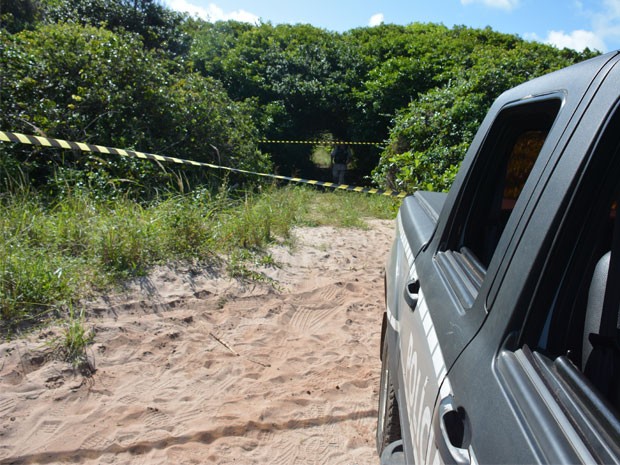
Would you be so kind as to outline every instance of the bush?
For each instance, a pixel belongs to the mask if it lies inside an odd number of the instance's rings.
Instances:
[[[390,134],[389,145],[383,152],[379,163],[373,174],[374,181],[384,187],[412,192],[418,189],[443,191],[449,189],[460,164],[480,124],[494,100],[504,91],[527,80],[569,65],[594,55],[587,50],[582,53],[558,50],[550,46],[522,41],[517,38],[510,42],[489,40],[511,37],[486,31],[476,38],[476,31],[456,28],[453,32],[459,40],[453,40],[453,47],[470,52],[462,57],[462,62],[455,62],[445,67],[434,77],[438,85],[421,94],[404,109],[397,113]]]
[[[0,89],[0,126],[5,130],[137,150],[258,171],[269,170],[269,159],[257,150],[255,129],[246,106],[232,102],[220,84],[214,80],[188,71],[180,64],[144,47],[139,35],[115,32],[95,27],[72,24],[55,24],[12,35],[0,30],[2,85]],[[120,191],[132,191],[150,197],[163,188],[188,189],[187,184],[203,182],[211,176],[222,177],[221,173],[159,165],[152,162],[105,155],[90,156],[83,153],[20,146],[2,150],[0,172],[6,180],[15,176],[15,159],[29,182],[39,186],[49,184],[57,194],[66,185],[82,184],[99,189],[103,195]]]

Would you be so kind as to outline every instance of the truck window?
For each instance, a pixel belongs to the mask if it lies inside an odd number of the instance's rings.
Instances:
[[[484,165],[480,169],[474,168],[473,173],[479,173],[478,179],[472,179],[466,188],[473,191],[471,201],[465,203],[469,206],[462,228],[463,232],[455,245],[457,250],[466,246],[480,262],[484,268],[488,267],[500,237],[533,167],[560,107],[560,100],[555,100],[524,104],[504,110],[498,117],[478,155],[479,162]]]
[[[438,264],[465,310],[473,304],[504,229],[533,169],[561,106],[561,99],[554,96],[530,100],[526,103],[521,102],[507,107],[499,113],[477,155],[459,199],[457,209],[437,258]]]

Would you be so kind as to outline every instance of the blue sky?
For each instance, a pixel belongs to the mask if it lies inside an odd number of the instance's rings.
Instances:
[[[372,26],[381,23],[408,24],[414,22],[430,22],[441,23],[447,26],[462,25],[479,28],[488,26],[500,32],[516,34],[525,39],[549,43],[560,48],[567,47],[580,50],[586,47],[604,52],[620,49],[620,0],[381,0],[306,0],[302,2],[290,0],[163,0],[167,5],[178,11],[185,11],[211,21],[232,19],[254,23],[261,21],[275,24],[286,23],[306,23],[329,30],[341,32],[358,27]]]

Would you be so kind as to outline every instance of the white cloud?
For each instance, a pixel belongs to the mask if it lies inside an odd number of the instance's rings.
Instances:
[[[508,11],[510,11],[518,7],[520,3],[520,0],[461,0],[461,3],[464,5],[475,3],[479,3],[492,8],[502,9]]]
[[[597,50],[601,51],[605,50],[605,46],[604,42],[598,34],[592,31],[580,30],[576,30],[567,34],[563,31],[550,31],[544,42],[555,46],[559,48],[570,48],[578,51],[582,51],[586,48],[593,50]]]
[[[586,12],[591,18],[593,30],[604,44],[604,40],[611,39],[616,43],[620,38],[620,0],[604,0],[603,5],[603,10],[596,12]],[[606,51],[605,47],[599,50]]]
[[[378,26],[384,22],[384,14],[382,13],[379,13],[372,15],[368,23],[370,27]]]
[[[182,12],[186,12],[193,16],[197,16],[206,21],[213,22],[221,20],[233,20],[256,24],[261,20],[258,16],[244,10],[239,10],[227,13],[214,3],[209,3],[206,8],[191,3],[186,0],[167,0],[168,6],[174,10]]]
[[[579,0],[574,0],[573,5],[580,15],[589,20],[590,26],[587,30],[581,29],[568,32],[562,31],[548,31],[546,38],[542,39],[535,34],[525,34],[524,37],[528,40],[532,40],[541,41],[555,46],[561,49],[565,47],[580,51],[586,48],[603,52],[609,50],[605,42],[611,40],[617,43],[620,38],[620,0],[601,0],[602,9],[595,11],[587,8],[586,3]]]

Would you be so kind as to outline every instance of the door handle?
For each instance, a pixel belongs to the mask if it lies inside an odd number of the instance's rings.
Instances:
[[[462,407],[456,408],[452,396],[448,396],[442,399],[436,411],[434,422],[435,434],[438,450],[444,464],[464,465],[470,465],[471,461],[471,457],[468,449],[471,439],[471,435],[470,428],[466,413]]]
[[[408,282],[405,287],[404,292],[404,297],[405,301],[412,310],[415,310],[418,301],[418,297],[420,286],[418,278]]]

